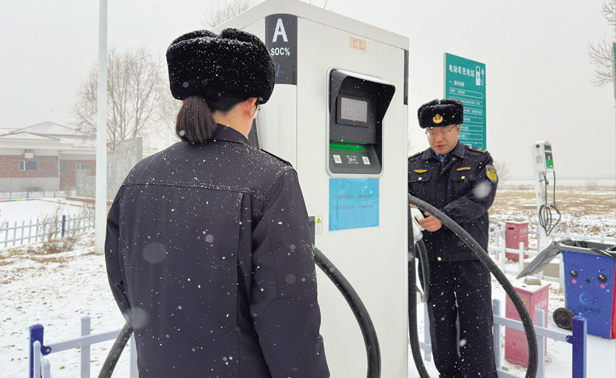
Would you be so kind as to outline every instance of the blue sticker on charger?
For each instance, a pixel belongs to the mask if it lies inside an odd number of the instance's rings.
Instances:
[[[379,179],[343,179],[329,178],[329,231],[373,227],[379,227]]]

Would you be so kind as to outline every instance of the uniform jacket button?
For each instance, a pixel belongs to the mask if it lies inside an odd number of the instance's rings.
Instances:
[[[441,261],[441,257],[438,257],[437,260],[440,261]]]

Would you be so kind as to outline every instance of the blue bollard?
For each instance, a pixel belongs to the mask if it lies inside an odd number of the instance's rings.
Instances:
[[[587,346],[586,342],[587,330],[587,319],[580,316],[575,316],[572,321],[572,329],[573,333],[572,338],[572,377],[575,378],[586,378],[586,368]]]
[[[61,237],[64,237],[65,233],[66,219],[66,215],[62,215],[62,226]]]
[[[29,327],[30,338],[29,343],[30,341],[30,350],[29,354],[30,358],[29,365],[30,363],[30,372],[29,377],[34,378],[34,345],[33,345],[35,341],[39,341],[41,346],[45,344],[43,344],[44,328],[41,324],[37,324]],[[38,378],[40,377],[35,377]]]
[[[51,348],[44,346],[44,328],[41,324],[37,324],[29,327],[30,340],[29,341],[30,347],[29,353],[30,357],[29,359],[30,369],[29,378],[41,378],[39,377],[34,377],[34,342],[39,341],[41,348],[41,355],[47,355],[51,353]]]

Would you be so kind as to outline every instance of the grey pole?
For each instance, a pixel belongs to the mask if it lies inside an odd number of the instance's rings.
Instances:
[[[96,153],[96,183],[95,206],[95,253],[100,254],[104,254],[104,247],[106,224],[106,197],[107,153],[106,139],[107,129],[106,125],[107,121],[107,0],[99,0],[99,49],[98,72],[97,113],[97,130]]]

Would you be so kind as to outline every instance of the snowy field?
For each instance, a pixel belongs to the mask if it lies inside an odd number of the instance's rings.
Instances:
[[[6,221],[9,227],[19,226],[32,224],[36,224],[37,220],[47,215],[56,213],[60,216],[64,215],[72,217],[79,217],[83,210],[84,206],[82,202],[72,201],[68,201],[64,199],[46,198],[32,199],[27,200],[23,199],[15,200],[0,200],[0,221]],[[8,232],[0,232],[0,248],[4,247],[3,242],[8,238],[10,241],[13,237],[13,230],[8,230]],[[16,230],[16,236],[21,236],[21,230]],[[31,235],[35,235],[36,229],[32,227]],[[24,235],[28,235],[28,230],[24,230]],[[7,246],[12,246],[12,243]]]
[[[44,199],[18,200],[0,202],[0,219],[9,221],[11,227],[15,221],[19,224],[23,221],[35,220],[42,215],[53,213],[56,208],[60,208],[61,215],[78,215],[81,211],[83,207],[83,203],[75,201],[69,201],[62,199]]]
[[[0,367],[0,377],[26,377],[28,373],[28,327],[38,323],[45,326],[45,343],[50,344],[79,337],[81,316],[87,315],[92,318],[92,334],[120,329],[124,322],[109,290],[104,267],[104,257],[93,253],[94,238],[92,234],[82,238],[74,251],[45,255],[28,252],[26,248],[0,249]],[[616,378],[616,341],[589,335],[588,364],[588,378]],[[571,344],[548,340],[546,378],[571,377]],[[12,221],[26,219],[30,216],[54,211],[56,204],[41,200],[0,203],[2,219]],[[76,349],[47,356],[55,378],[79,376],[80,351]],[[91,376],[96,376],[112,344],[110,341],[92,346],[91,363]],[[564,306],[564,295],[557,293],[558,285],[552,282],[548,316],[550,329],[560,330],[551,319],[554,309]],[[590,223],[608,224],[608,232],[613,232],[614,216],[587,214]],[[116,370],[115,377],[128,377],[128,354],[125,350]],[[503,366],[511,373],[523,378],[526,370],[505,361]],[[505,293],[497,282],[493,279],[493,296],[505,304]],[[419,377],[409,351],[409,378]],[[439,377],[432,363],[426,363],[430,377]],[[423,332],[423,304],[419,308],[420,336]],[[79,211],[78,207],[64,205],[67,212]],[[523,216],[524,212],[515,213],[516,217]]]

